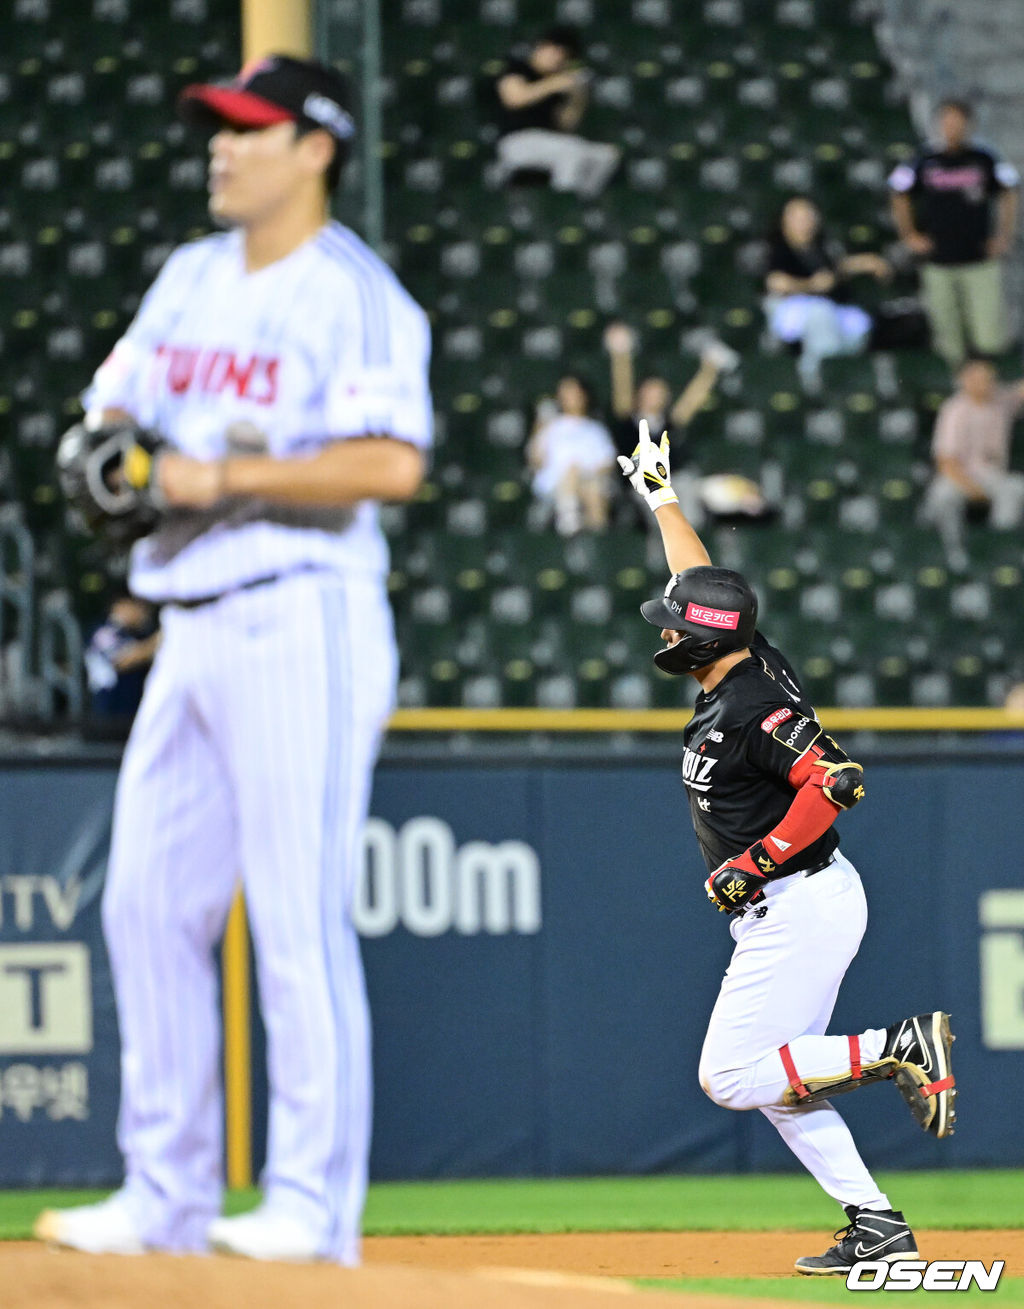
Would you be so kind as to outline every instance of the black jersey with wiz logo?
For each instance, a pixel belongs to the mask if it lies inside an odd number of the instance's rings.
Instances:
[[[682,770],[696,835],[709,871],[764,837],[785,816],[796,793],[787,778],[798,758],[824,733],[787,659],[757,632],[751,645],[752,655],[731,669],[709,694],[699,693],[692,718],[684,733],[685,750]],[[833,826],[802,853],[798,867],[811,867],[826,859],[839,843]]]

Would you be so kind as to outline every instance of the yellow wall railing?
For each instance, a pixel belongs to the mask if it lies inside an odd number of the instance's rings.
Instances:
[[[669,733],[682,731],[692,715],[689,708],[651,710],[506,708],[502,709],[424,708],[398,710],[390,723],[391,731],[436,733],[453,732],[494,732],[501,733],[552,732],[556,733],[629,732]],[[819,719],[830,731],[889,731],[908,732],[1024,730],[1024,711],[1011,712],[1000,708],[930,708],[909,707],[903,708],[824,708],[817,711]]]

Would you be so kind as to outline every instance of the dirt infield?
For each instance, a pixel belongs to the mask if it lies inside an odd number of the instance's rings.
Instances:
[[[450,1309],[456,1305],[479,1309],[617,1309],[632,1299],[639,1309],[679,1309],[679,1296],[638,1291],[610,1277],[779,1277],[779,1299],[758,1301],[759,1309],[787,1309],[786,1282],[794,1257],[824,1249],[824,1238],[811,1233],[638,1233],[368,1238],[365,1267],[355,1272],[327,1266],[264,1265],[218,1258],[183,1258],[155,1255],[138,1258],[95,1257],[48,1250],[34,1243],[0,1244],[0,1309],[203,1309],[337,1309]],[[926,1232],[920,1241],[923,1258],[1006,1259],[1008,1275],[1024,1273],[1024,1231]],[[702,1295],[702,1309],[749,1309],[750,1300]]]
[[[496,1309],[629,1309],[680,1309],[678,1295],[642,1292],[617,1282],[519,1270],[459,1272],[371,1264],[355,1272],[327,1266],[262,1265],[218,1258],[179,1258],[156,1255],[134,1258],[70,1254],[14,1244],[0,1247],[0,1308],[7,1309],[201,1309],[338,1309]],[[707,1309],[749,1309],[749,1303],[725,1297],[707,1297]],[[790,1309],[782,1299],[759,1301],[760,1309]]]
[[[794,1260],[800,1255],[821,1253],[831,1242],[831,1233],[779,1231],[775,1232],[650,1232],[576,1233],[532,1235],[389,1237],[367,1238],[365,1249],[367,1262],[451,1270],[493,1267],[550,1269],[569,1274],[638,1278],[683,1277],[790,1277]],[[919,1233],[920,1256],[932,1259],[1006,1259],[1006,1275],[1024,1274],[1024,1230],[930,1231]]]

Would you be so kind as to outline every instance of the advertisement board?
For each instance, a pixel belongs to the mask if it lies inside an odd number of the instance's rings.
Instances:
[[[379,767],[354,914],[362,939],[374,1021],[376,1107],[372,1173],[379,1178],[785,1169],[793,1160],[760,1114],[730,1114],[705,1099],[696,1076],[704,1029],[731,946],[724,920],[707,903],[677,767],[620,757],[605,761],[480,766],[475,762],[385,762]],[[1024,1059],[1024,881],[1016,862],[1024,759],[868,759],[869,801],[842,818],[843,849],[861,870],[871,907],[867,936],[842,988],[832,1031],[856,1031],[939,1006],[953,1013],[960,1116],[955,1137],[939,1143],[917,1129],[893,1088],[878,1085],[840,1102],[870,1165],[882,1168],[1024,1163],[1024,1146],[1004,1130],[1004,1086],[1015,1083]],[[52,764],[2,769],[0,786],[0,1184],[86,1185],[117,1180],[118,1033],[99,915],[114,778],[112,767]],[[254,1157],[261,1156],[266,1108],[257,1030],[253,1087]]]

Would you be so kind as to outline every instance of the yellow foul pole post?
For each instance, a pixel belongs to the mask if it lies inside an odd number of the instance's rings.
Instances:
[[[252,1109],[251,1016],[249,938],[243,897],[239,891],[231,909],[224,938],[222,955],[224,1023],[224,1065],[226,1124],[226,1170],[228,1186],[232,1188],[246,1187],[252,1184]]]
[[[311,56],[313,39],[312,6],[309,0],[242,0],[242,28],[243,58],[247,61],[273,52],[301,56]]]

